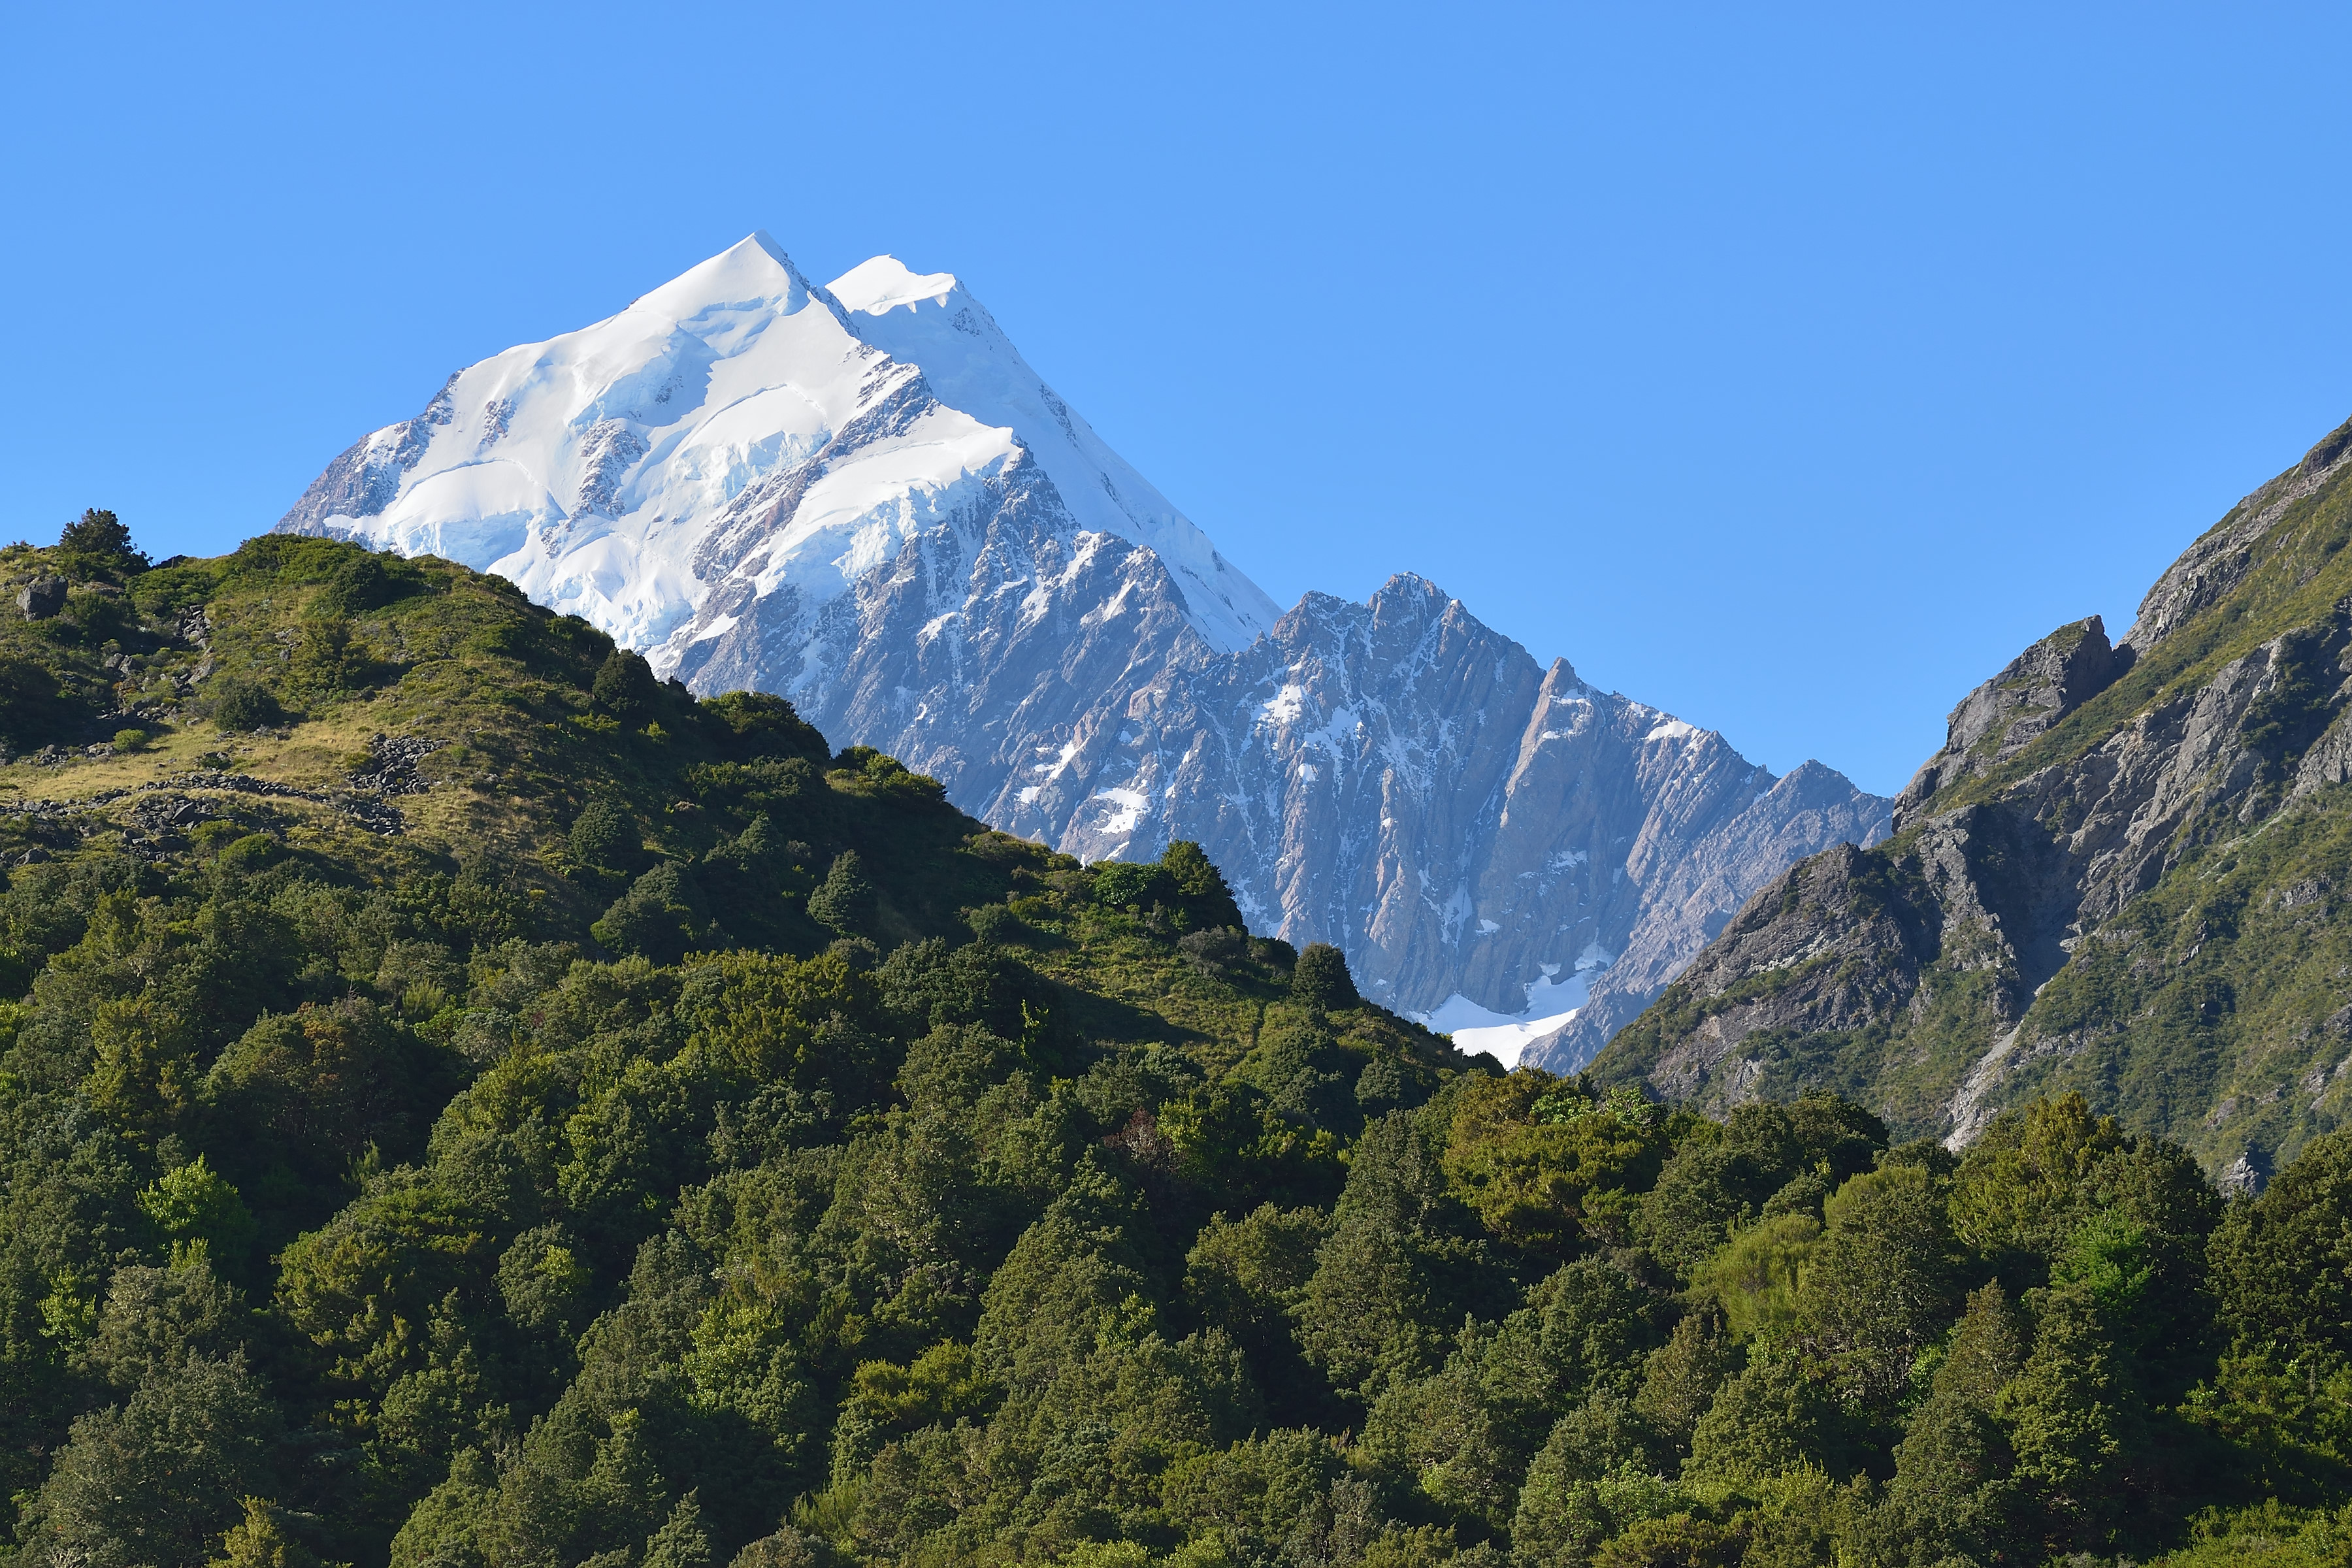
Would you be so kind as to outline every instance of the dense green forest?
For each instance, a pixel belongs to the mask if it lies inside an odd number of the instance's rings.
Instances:
[[[548,616],[499,579],[306,538],[263,537],[223,559],[147,563],[112,517],[89,513],[56,547],[0,552],[14,613],[0,617],[0,1445],[18,1564],[677,1568],[817,1564],[1558,1565],[2352,1563],[2352,1136],[2318,1138],[2260,1194],[2223,1203],[2187,1153],[2057,1099],[2009,1113],[1959,1157],[1827,1095],[1738,1107],[1724,1121],[1476,1058],[1358,997],[1339,952],[1253,938],[1199,849],[1091,868],[984,828],[887,756],[831,747],[776,697],[693,698],[581,621]]]

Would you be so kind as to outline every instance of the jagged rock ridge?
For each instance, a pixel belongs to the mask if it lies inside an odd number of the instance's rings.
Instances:
[[[2128,635],[2111,647],[2096,616],[2059,629],[1963,700],[1951,715],[1948,741],[1896,800],[1895,837],[1874,850],[1838,849],[1796,866],[1758,895],[1598,1064],[1602,1075],[1713,1105],[1824,1084],[1864,1096],[1909,1130],[1964,1145],[2004,1107],[2056,1089],[2082,1089],[2098,1106],[2198,1147],[2214,1171],[2249,1182],[2345,1116],[2352,1048],[2352,924],[2336,918],[2352,881],[2352,424],[2345,425],[2200,538],[2150,590]]]

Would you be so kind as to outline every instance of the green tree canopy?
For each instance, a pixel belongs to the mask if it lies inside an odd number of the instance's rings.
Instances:
[[[1329,943],[1310,943],[1298,957],[1291,983],[1291,994],[1307,1006],[1319,1010],[1339,1010],[1359,1005],[1360,999],[1342,952]]]

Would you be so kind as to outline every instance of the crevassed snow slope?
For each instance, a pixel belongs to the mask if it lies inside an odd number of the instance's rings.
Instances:
[[[873,258],[839,280],[852,306],[807,280],[771,237],[761,232],[644,296],[613,318],[541,343],[515,347],[458,373],[420,416],[373,433],[335,461],[278,526],[414,553],[429,552],[509,577],[539,602],[584,616],[628,645],[651,650],[679,635],[715,585],[739,578],[762,597],[789,585],[802,606],[820,606],[942,518],[987,506],[990,483],[1031,462],[1051,476],[1073,531],[1104,531],[1153,550],[1171,571],[1193,629],[1218,649],[1241,647],[1277,618],[1275,605],[1054,395],[950,274],[915,275],[889,257]]]

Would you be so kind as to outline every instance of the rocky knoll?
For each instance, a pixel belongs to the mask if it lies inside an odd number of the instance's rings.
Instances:
[[[2096,616],[2055,631],[1960,701],[1946,742],[1896,801],[1895,837],[1871,850],[1843,847],[1799,864],[1763,889],[1596,1064],[1602,1077],[1710,1105],[1832,1085],[1867,1100],[1908,1132],[1965,1144],[2003,1107],[2054,1089],[2081,1089],[2100,1108],[2197,1147],[2213,1169],[2248,1184],[2344,1117],[2352,1043],[2352,926],[2335,919],[2352,883],[2352,423],[2231,510],[2158,581],[2124,640],[2111,647]]]

